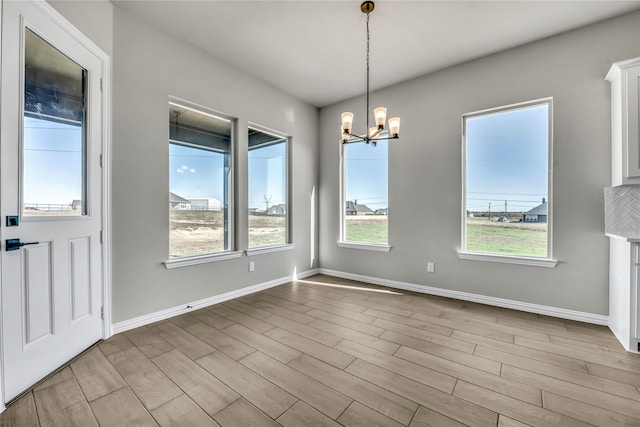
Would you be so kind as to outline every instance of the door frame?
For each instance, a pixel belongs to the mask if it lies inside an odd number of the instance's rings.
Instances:
[[[79,42],[100,60],[102,64],[102,81],[101,86],[102,92],[101,113],[102,128],[101,161],[102,169],[101,174],[102,228],[102,275],[101,280],[103,316],[102,331],[102,338],[107,340],[113,333],[111,313],[112,292],[111,279],[111,142],[111,57],[106,53],[71,23],[67,19],[44,0],[22,0],[34,6],[55,24]],[[0,304],[0,414],[5,410],[4,383],[4,351],[2,331],[2,307]],[[0,18],[0,58],[1,60],[2,32],[2,19]],[[4,0],[0,0],[0,17],[4,8]],[[2,286],[0,286],[0,301],[2,298]],[[0,273],[2,270],[2,265],[0,260]],[[0,82],[2,76],[0,67]],[[0,236],[3,240],[7,236]],[[2,95],[0,86],[0,97]]]

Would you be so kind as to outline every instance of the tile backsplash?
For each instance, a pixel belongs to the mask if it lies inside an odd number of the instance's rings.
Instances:
[[[605,204],[605,232],[607,233],[629,238],[640,238],[640,185],[621,185],[623,186],[610,187],[604,188]]]

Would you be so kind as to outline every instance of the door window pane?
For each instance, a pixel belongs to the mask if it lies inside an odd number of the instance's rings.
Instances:
[[[249,230],[248,247],[253,248],[288,243],[287,230],[288,209],[287,202],[287,142],[286,138],[249,128],[249,137],[248,166],[249,181],[248,185],[249,197],[249,215],[248,220]]]
[[[169,197],[170,229],[170,258],[218,253],[230,250],[230,206],[232,134],[232,121],[183,106],[171,103],[169,107],[170,123],[169,160],[170,174]]]
[[[87,215],[86,197],[85,98],[86,71],[73,61],[28,29],[25,32],[25,53],[23,143],[23,192],[22,199],[24,216],[73,215]]]

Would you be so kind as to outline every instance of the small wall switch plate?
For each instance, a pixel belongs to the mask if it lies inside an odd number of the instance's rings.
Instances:
[[[250,261],[248,266],[249,272],[253,272],[255,269],[255,263],[254,261]]]
[[[427,272],[432,273],[436,272],[435,271],[435,263],[431,262],[428,262],[427,265]]]

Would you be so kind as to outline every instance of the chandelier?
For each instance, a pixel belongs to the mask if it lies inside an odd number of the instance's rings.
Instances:
[[[366,14],[366,116],[366,127],[367,131],[365,135],[356,135],[352,133],[352,127],[354,115],[352,112],[345,112],[341,114],[342,119],[341,132],[343,144],[362,142],[376,146],[377,141],[393,139],[399,139],[400,117],[395,117],[388,119],[388,131],[384,127],[386,119],[387,109],[384,107],[378,107],[373,112],[375,120],[376,126],[370,127],[369,116],[369,102],[370,98],[369,77],[370,42],[369,19],[369,15],[374,9],[375,5],[373,1],[364,1],[360,7],[361,11]]]

